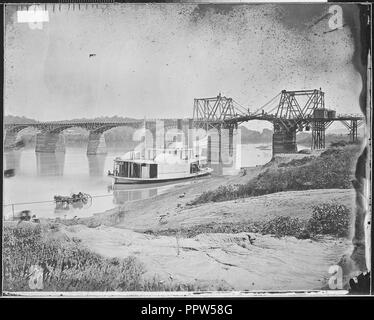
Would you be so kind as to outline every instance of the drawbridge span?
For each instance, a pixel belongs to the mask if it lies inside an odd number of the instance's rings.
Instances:
[[[325,133],[327,129],[333,122],[337,121],[342,122],[347,129],[351,141],[357,141],[358,137],[357,129],[364,124],[365,119],[362,115],[348,114],[337,114],[335,110],[327,109],[325,105],[325,95],[323,91],[315,89],[313,90],[305,90],[291,91],[283,90],[264,105],[253,111],[241,105],[233,99],[219,95],[213,98],[205,98],[195,99],[194,103],[193,120],[196,126],[206,129],[215,128],[219,129],[224,128],[236,128],[239,124],[253,120],[259,120],[271,122],[273,125],[273,154],[297,152],[296,133],[303,131],[311,131],[312,135],[312,149],[321,149],[325,148]]]

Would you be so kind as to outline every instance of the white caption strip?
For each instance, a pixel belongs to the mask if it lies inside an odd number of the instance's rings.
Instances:
[[[21,10],[17,11],[17,22],[20,23],[28,23],[30,28],[33,29],[42,29],[43,25],[43,22],[48,22],[49,20],[49,16],[48,11],[44,10],[39,6],[33,5],[27,10]]]

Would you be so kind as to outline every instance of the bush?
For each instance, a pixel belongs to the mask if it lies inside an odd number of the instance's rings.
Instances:
[[[217,202],[231,200],[235,199],[239,197],[238,188],[238,187],[234,185],[230,185],[226,186],[222,185],[217,188],[217,190],[204,192],[199,196],[197,201],[193,201],[189,203],[190,205],[200,203],[213,202]]]
[[[248,221],[241,223],[234,223],[230,222],[224,223],[212,223],[187,227],[181,230],[169,229],[154,232],[148,229],[147,233],[162,235],[174,235],[180,230],[183,236],[190,238],[203,233],[234,233],[249,232],[273,235],[277,237],[289,236],[293,236],[299,239],[305,239],[317,237],[319,235],[328,235],[341,237],[345,237],[349,235],[349,230],[351,211],[345,206],[332,203],[324,203],[312,207],[312,215],[310,219],[302,219],[285,216],[280,216],[264,221]]]
[[[261,226],[260,231],[263,234],[272,234],[277,237],[288,236],[293,236],[300,239],[309,238],[310,235],[306,227],[305,221],[296,218],[280,216],[267,221]]]
[[[294,159],[286,163],[281,163],[277,166],[280,167],[294,167],[304,165],[311,161],[311,160],[315,158],[311,156],[310,157],[306,157],[299,159]]]
[[[274,168],[270,167],[245,184],[237,185],[221,186],[215,190],[205,192],[190,202],[190,205],[212,202],[226,201],[244,197],[260,196],[261,195],[284,191],[291,191],[315,189],[329,189],[336,188],[347,189],[352,188],[351,180],[354,172],[355,164],[359,154],[359,146],[355,145],[349,145],[345,148],[331,149],[326,150],[317,158],[312,157],[294,160],[287,164]]]
[[[330,146],[333,147],[343,147],[347,145],[348,143],[347,141],[341,140],[342,141],[338,141],[330,143]]]
[[[262,234],[272,234],[278,237],[287,236],[293,236],[300,239],[312,238],[321,235],[328,235],[340,237],[346,237],[349,235],[351,216],[351,211],[346,206],[333,203],[324,203],[312,207],[312,217],[307,221],[296,218],[282,216],[276,217],[260,224],[259,229]]]
[[[308,230],[313,234],[328,234],[338,236],[345,237],[349,235],[349,229],[351,218],[351,213],[349,209],[343,205],[336,204],[332,203],[325,203],[313,207],[313,213],[311,217],[308,222]]]

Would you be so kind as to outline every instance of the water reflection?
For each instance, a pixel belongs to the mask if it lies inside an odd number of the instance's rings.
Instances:
[[[105,154],[100,154],[98,155],[87,155],[88,162],[89,168],[89,175],[90,177],[94,177],[103,176],[106,158],[108,156]]]
[[[213,170],[213,174],[218,175],[222,175],[223,173],[223,165],[220,163],[214,163],[209,161],[208,163],[208,167],[212,168]]]
[[[19,150],[13,151],[15,150],[7,152],[4,153],[5,157],[5,166],[4,170],[14,169],[16,173],[19,172],[21,159],[21,152],[23,152]]]
[[[39,176],[63,176],[64,172],[65,158],[65,152],[48,153],[44,153],[36,152],[35,155],[36,156],[37,174]]]
[[[159,193],[157,188],[149,188],[129,189],[129,185],[113,185],[112,190],[113,188],[113,203],[117,205],[121,205],[127,203],[125,202],[131,201],[145,199],[155,196]]]

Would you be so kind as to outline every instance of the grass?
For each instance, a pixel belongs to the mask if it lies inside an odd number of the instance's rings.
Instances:
[[[42,281],[43,287],[39,290],[50,291],[191,291],[212,290],[211,284],[167,282],[159,280],[157,275],[150,279],[145,279],[143,276],[146,271],[142,263],[132,256],[122,259],[115,258],[109,259],[94,253],[83,247],[78,239],[63,238],[59,232],[59,224],[44,226],[27,222],[23,222],[15,226],[4,226],[3,237],[3,290],[8,291],[31,291],[30,282],[34,276],[30,272],[34,266],[38,266],[42,271]],[[159,231],[157,234],[172,235],[178,240],[180,236],[193,237],[201,233],[226,233],[257,232],[263,234],[270,234],[278,237],[293,236],[299,239],[315,238],[321,235],[328,235],[340,237],[348,237],[351,212],[346,206],[333,203],[325,203],[312,207],[312,215],[308,220],[281,216],[265,221],[248,222],[238,224],[230,223],[198,225],[185,229]],[[230,289],[223,284],[216,284],[213,290],[225,290]]]
[[[43,234],[43,228],[39,226],[33,227],[19,226],[15,228],[5,227],[3,249],[4,290],[13,291],[30,291],[29,281],[30,277],[29,271],[32,266],[40,266],[43,270],[43,289],[47,291],[112,291],[117,290],[124,291],[141,290],[141,276],[144,272],[143,267],[133,256],[122,260],[114,259],[106,259],[82,247],[77,240],[63,241],[56,239],[44,239]]]
[[[257,196],[278,192],[287,191],[317,189],[327,189],[336,188],[347,189],[352,188],[351,181],[353,177],[355,164],[359,155],[360,145],[348,145],[343,147],[333,147],[325,151],[318,157],[307,157],[292,161],[286,164],[282,164],[277,167],[269,166],[256,177],[252,179],[247,183],[243,184],[221,186],[214,190],[204,192],[188,204],[193,205],[211,202],[227,201],[239,198]]]
[[[234,233],[249,232],[273,235],[277,237],[293,236],[299,239],[312,239],[322,235],[327,235],[339,237],[347,237],[349,234],[349,225],[351,216],[351,212],[346,206],[333,203],[324,203],[312,207],[312,216],[308,219],[302,219],[284,216],[280,216],[264,221],[257,221],[241,223],[212,223],[188,227],[181,230],[168,229],[155,232],[147,231],[147,233],[151,233],[159,235],[175,235],[178,231],[182,235],[190,238],[203,233]]]
[[[181,291],[197,291],[206,289],[205,285],[172,282],[168,283],[160,281],[156,274],[152,279],[144,278],[145,268],[136,258],[131,256],[123,259],[111,258],[105,258],[88,250],[82,246],[79,240],[74,239],[65,239],[55,235],[59,235],[59,228],[57,224],[48,227],[25,222],[15,226],[4,226],[3,237],[3,290],[8,291],[32,291],[33,287],[30,283],[34,277],[31,271],[36,266],[42,270],[42,286],[36,289],[47,291]]]

